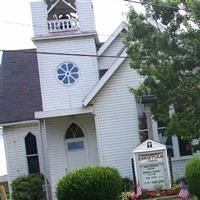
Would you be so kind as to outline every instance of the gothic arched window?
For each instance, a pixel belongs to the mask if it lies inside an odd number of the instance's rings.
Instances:
[[[74,123],[72,123],[68,129],[66,133],[66,139],[70,139],[84,137],[84,134],[80,127],[76,124]]]
[[[37,146],[36,138],[32,133],[28,133],[26,137],[25,138],[26,155],[27,159],[28,169],[29,173],[40,173],[39,162]]]
[[[72,123],[68,129],[66,133],[66,137],[65,137],[68,142],[67,143],[67,147],[68,151],[73,151],[84,149],[84,134],[80,127],[77,124],[73,123]]]

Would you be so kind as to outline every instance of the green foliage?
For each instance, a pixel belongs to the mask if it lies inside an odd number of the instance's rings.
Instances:
[[[118,171],[116,169],[109,167],[103,167],[98,166],[94,167],[91,167],[83,168],[79,170],[72,171],[72,172],[64,176],[59,182],[57,186],[57,196],[58,200],[89,200],[87,199],[94,200],[116,200],[119,196],[122,190],[122,181]]]
[[[129,192],[133,190],[133,181],[128,178],[122,178],[122,191],[125,192]]]
[[[122,192],[120,198],[121,196],[121,200],[129,200],[131,196],[132,192]]]
[[[44,181],[44,177],[41,175],[35,174],[31,174],[26,176],[16,178],[12,183],[11,185],[12,189],[12,199],[15,200],[41,200],[45,199],[45,192],[43,191]]]
[[[200,198],[200,188],[199,190],[200,186],[200,158],[198,157],[196,157],[194,158],[187,163],[186,168],[186,178],[188,186],[192,193]]]
[[[172,184],[172,189],[179,189],[180,187],[180,180],[175,182]],[[185,180],[184,183],[186,184]],[[182,180],[184,180],[183,178]]]
[[[138,198],[136,193],[134,192],[123,192],[120,197],[121,200],[137,200]]]
[[[148,199],[149,198],[148,191],[149,190],[142,190],[142,194],[144,199]]]
[[[137,89],[133,88],[129,90],[139,99],[143,95],[153,95],[157,96],[157,102],[151,105],[152,112],[155,119],[169,125],[167,129],[168,135],[176,135],[184,138],[188,140],[197,139],[200,137],[200,87],[200,31],[199,27],[200,23],[200,0],[187,0],[183,1],[175,0],[141,0],[146,10],[146,14],[139,14],[133,9],[129,10],[127,31],[124,35],[124,40],[127,47],[127,52],[131,60],[129,65],[133,68],[144,78],[143,84]],[[171,119],[169,116],[169,110],[173,105],[175,113]],[[180,11],[180,6],[187,11]]]

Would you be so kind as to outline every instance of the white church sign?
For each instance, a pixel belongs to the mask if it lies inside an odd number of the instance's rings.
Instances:
[[[152,190],[157,188],[158,187],[162,187],[162,189],[167,189],[171,188],[171,184],[169,167],[167,155],[167,151],[166,146],[157,142],[150,140],[148,140],[136,147],[133,151],[134,163],[136,179],[137,183],[139,183],[142,189]]]

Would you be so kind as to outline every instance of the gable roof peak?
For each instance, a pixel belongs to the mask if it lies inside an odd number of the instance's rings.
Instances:
[[[146,152],[156,151],[161,150],[166,150],[166,145],[160,143],[156,141],[149,139],[145,141],[134,148],[133,153]],[[149,144],[151,144],[151,148],[148,147]]]
[[[76,11],[75,5],[71,5],[73,4],[73,0],[71,3],[66,1],[67,0],[58,0],[54,1],[56,0],[53,1],[49,0],[51,1],[47,0],[46,1],[48,7],[47,8],[48,12],[47,10],[48,13],[52,11],[51,10],[55,8],[58,4],[58,3],[63,2],[66,6],[70,7],[73,11]]]
[[[105,51],[111,44],[119,35],[122,31],[124,29],[126,29],[126,25],[125,22],[122,21],[120,24],[115,30],[109,37],[105,42],[100,48],[97,53],[98,56],[101,56]]]
[[[90,91],[88,95],[83,99],[82,104],[83,107],[87,107],[89,104],[93,99],[99,92],[107,82],[113,75],[120,66],[123,63],[127,56],[126,49],[123,50],[123,51],[116,60],[111,66],[101,79],[99,81],[94,88]]]

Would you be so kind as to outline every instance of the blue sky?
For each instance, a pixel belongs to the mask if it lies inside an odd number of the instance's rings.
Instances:
[[[30,4],[31,0],[1,0],[0,13],[0,29],[1,27],[0,36],[0,50],[16,49],[20,49],[33,48],[34,46],[31,41],[32,33]],[[99,35],[100,40],[103,41],[115,30],[122,20],[126,19],[126,14],[128,10],[128,3],[123,0],[93,0],[94,11],[96,23],[96,28]],[[6,173],[6,166],[3,142],[2,138],[0,136],[0,176]],[[141,10],[141,6],[137,4],[133,5],[138,11]]]

